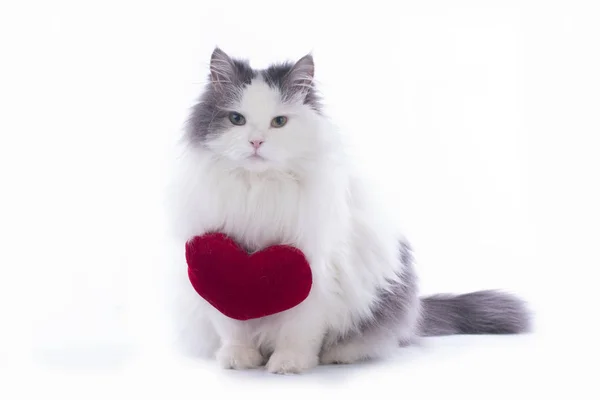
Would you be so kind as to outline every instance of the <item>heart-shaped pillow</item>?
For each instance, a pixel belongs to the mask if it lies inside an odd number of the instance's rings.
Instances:
[[[220,233],[210,233],[205,235],[195,237],[186,243],[186,257],[190,282],[198,294],[224,315],[237,320],[246,320],[263,317],[281,312],[292,308],[304,301],[310,292],[312,284],[312,274],[309,264],[304,255],[299,249],[290,246],[276,245],[251,254],[245,251],[229,237]]]

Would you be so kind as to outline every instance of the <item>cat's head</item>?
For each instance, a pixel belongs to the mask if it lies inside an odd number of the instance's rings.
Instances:
[[[209,81],[198,103],[194,108],[190,120],[188,137],[191,142],[209,151],[219,159],[224,160],[235,167],[253,171],[264,171],[269,169],[292,170],[314,159],[323,151],[324,141],[320,131],[321,107],[314,86],[314,64],[312,55],[307,55],[296,61],[273,65],[263,70],[253,70],[246,61],[231,58],[217,46],[211,56]]]

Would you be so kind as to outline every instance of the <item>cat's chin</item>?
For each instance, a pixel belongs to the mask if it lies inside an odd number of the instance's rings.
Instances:
[[[268,160],[261,156],[250,156],[241,163],[241,166],[245,169],[252,172],[262,172],[266,171],[271,168],[271,164]]]

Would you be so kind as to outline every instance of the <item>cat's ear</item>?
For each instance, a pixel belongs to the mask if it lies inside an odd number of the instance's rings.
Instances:
[[[312,87],[314,76],[314,61],[311,54],[307,54],[296,62],[287,74],[286,81],[287,89],[295,95],[306,96]]]
[[[218,47],[215,47],[211,56],[210,66],[211,80],[215,86],[220,87],[224,84],[231,83],[233,82],[235,75],[235,66],[233,60],[222,50]]]

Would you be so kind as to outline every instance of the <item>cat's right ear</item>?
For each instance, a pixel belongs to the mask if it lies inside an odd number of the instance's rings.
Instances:
[[[222,50],[219,47],[215,47],[211,56],[210,66],[211,80],[214,85],[219,88],[228,83],[232,83],[235,75],[235,67],[232,59]]]
[[[286,97],[300,99],[304,100],[312,88],[312,84],[314,77],[314,61],[311,54],[307,54],[295,63],[287,74],[284,81],[284,85],[286,93]]]

